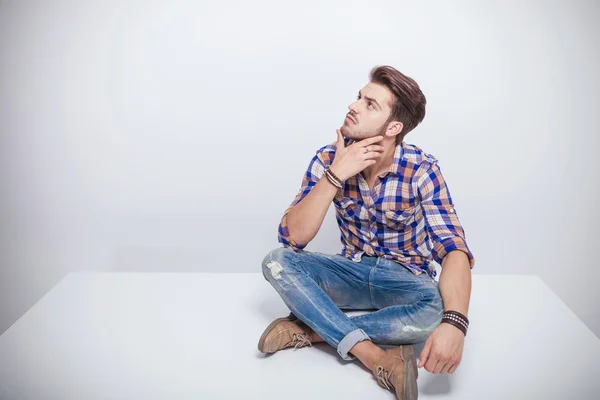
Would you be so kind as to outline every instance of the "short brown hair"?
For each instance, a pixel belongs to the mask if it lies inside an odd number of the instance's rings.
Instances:
[[[391,66],[377,66],[372,69],[370,73],[370,81],[379,84],[386,86],[393,94],[395,98],[395,102],[391,106],[391,110],[390,117],[387,122],[388,123],[394,120],[399,121],[403,123],[403,128],[397,139],[398,143],[423,120],[425,116],[426,99],[416,82],[411,78],[403,74]]]

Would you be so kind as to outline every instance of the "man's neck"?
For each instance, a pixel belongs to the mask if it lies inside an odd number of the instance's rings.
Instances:
[[[374,164],[364,169],[362,172],[363,177],[369,182],[370,181],[377,176],[387,172],[392,164],[396,146],[395,140],[387,144],[383,144],[385,148],[383,153],[379,160]]]

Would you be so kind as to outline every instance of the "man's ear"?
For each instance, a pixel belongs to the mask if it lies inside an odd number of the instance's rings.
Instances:
[[[389,136],[393,136],[400,135],[403,129],[403,123],[399,121],[392,121],[388,127],[388,132],[387,132]]]

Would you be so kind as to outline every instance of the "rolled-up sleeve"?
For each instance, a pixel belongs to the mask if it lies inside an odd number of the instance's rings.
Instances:
[[[465,233],[459,219],[448,188],[436,160],[430,163],[425,161],[419,168],[417,182],[419,197],[424,215],[427,232],[433,243],[433,256],[435,261],[441,265],[444,256],[454,250],[460,250],[467,254],[471,270],[475,264],[475,259],[466,242]]]
[[[287,215],[292,208],[306,197],[325,173],[325,166],[319,151],[311,160],[302,180],[301,187],[294,200],[284,213],[278,229],[278,241],[284,245],[284,247],[289,247],[293,249],[297,252],[304,249],[305,245],[299,245],[293,241],[289,233],[287,221]]]

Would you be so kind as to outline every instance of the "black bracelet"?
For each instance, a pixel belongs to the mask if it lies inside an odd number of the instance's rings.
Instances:
[[[453,315],[444,315],[443,318],[445,320],[451,320],[458,323],[466,329],[468,329],[468,324],[467,324],[461,319]]]
[[[466,336],[467,332],[467,329],[462,325],[460,323],[450,319],[444,318],[443,318],[441,322],[450,324],[456,327],[462,331],[465,336]]]
[[[443,316],[443,320],[450,320],[459,324],[466,330],[468,329],[469,325],[463,318],[458,316],[453,313],[444,312]]]
[[[450,314],[450,315],[454,315],[462,319],[467,325],[467,326],[469,325],[469,321],[467,317],[460,313],[460,312],[452,310],[449,310],[444,312],[444,316]]]

